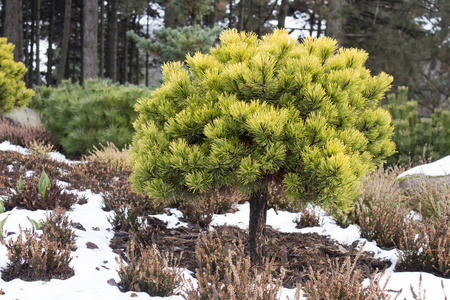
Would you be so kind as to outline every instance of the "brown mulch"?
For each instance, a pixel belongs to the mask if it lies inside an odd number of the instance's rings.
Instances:
[[[309,278],[305,274],[310,266],[316,271],[329,270],[331,261],[337,259],[342,262],[347,256],[355,257],[358,252],[357,242],[352,245],[341,245],[329,238],[315,233],[283,233],[267,227],[266,232],[266,244],[265,249],[267,258],[274,259],[276,268],[284,265],[286,272],[283,285],[288,288],[294,288],[297,282],[303,282]],[[194,272],[198,265],[194,250],[200,233],[205,232],[197,226],[181,227],[168,229],[164,222],[154,217],[147,217],[147,227],[140,232],[136,233],[130,233],[123,231],[116,232],[110,246],[118,253],[122,254],[125,259],[125,250],[127,242],[133,238],[144,245],[157,244],[161,250],[168,251],[178,254],[183,253],[180,263],[180,267],[184,267]],[[363,270],[367,277],[377,269],[381,271],[392,265],[390,260],[375,259],[373,253],[363,252],[357,263],[357,267]],[[248,235],[244,230],[230,226],[220,226],[215,228],[222,238],[221,243],[225,244],[240,241],[246,246]]]

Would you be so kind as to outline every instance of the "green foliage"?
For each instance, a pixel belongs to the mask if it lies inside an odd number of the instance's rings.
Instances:
[[[45,198],[47,191],[47,189],[50,185],[50,181],[48,176],[45,172],[44,170],[43,170],[40,177],[38,185],[38,193],[44,198]]]
[[[21,62],[15,62],[13,56],[14,45],[7,42],[7,38],[0,38],[0,112],[9,112],[14,107],[21,107],[27,105],[30,99],[34,95],[33,90],[27,89],[22,79],[27,70]]]
[[[133,128],[132,124],[136,117],[133,107],[139,98],[149,96],[151,92],[148,88],[133,86],[115,85],[99,80],[88,80],[84,89],[77,83],[64,82],[56,88],[52,88],[51,92],[47,89],[40,89],[32,103],[42,111],[42,120],[45,127],[56,135],[59,143],[67,153],[80,154],[85,154],[110,142],[121,149],[131,142]]]
[[[219,27],[200,29],[189,26],[174,29],[172,28],[163,28],[155,31],[157,42],[139,36],[132,31],[128,31],[127,35],[135,41],[137,42],[137,47],[142,50],[152,53],[159,58],[161,62],[176,61],[183,61],[186,57],[187,54],[193,55],[197,52],[208,53],[210,48],[216,40],[221,30]]]
[[[173,4],[178,12],[183,16],[190,17],[191,19],[191,24],[195,26],[196,22],[202,20],[203,16],[214,11],[214,0],[173,0]]]
[[[434,160],[441,158],[448,154],[448,150],[450,147],[450,111],[439,108],[429,117],[419,117],[417,109],[417,101],[412,100],[408,100],[408,88],[404,87],[398,89],[398,95],[392,94],[388,95],[389,104],[385,107],[391,113],[395,129],[395,134],[393,139],[397,146],[397,153],[392,156],[388,159],[388,164],[408,164],[411,160],[415,163],[431,158]]]
[[[355,49],[337,49],[336,42],[330,38],[306,39],[300,45],[284,31],[279,30],[258,40],[255,34],[227,30],[221,36],[221,44],[211,49],[211,54],[198,53],[187,58],[185,67],[180,63],[170,63],[163,66],[165,83],[148,98],[141,99],[136,106],[139,116],[134,125],[136,130],[131,155],[132,174],[131,180],[135,188],[163,201],[203,195],[213,188],[223,186],[236,186],[247,195],[262,188],[273,178],[282,183],[285,194],[298,201],[314,201],[326,207],[349,210],[353,199],[359,194],[359,178],[394,152],[394,145],[390,140],[393,130],[388,112],[376,106],[393,79],[383,73],[373,77],[363,65],[368,53]]]

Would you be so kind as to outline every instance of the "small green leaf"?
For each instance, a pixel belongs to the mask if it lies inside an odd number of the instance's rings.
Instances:
[[[6,217],[2,220],[0,222],[0,238],[3,238],[3,227],[8,217],[8,216]]]
[[[24,183],[22,177],[23,179],[23,175],[21,175],[19,179],[18,185],[17,187],[17,191],[19,191],[23,189],[23,187]]]
[[[44,198],[46,196],[46,192],[47,188],[50,184],[50,182],[49,178],[45,172],[44,169],[41,174],[40,179],[38,185],[38,191],[40,195]]]
[[[4,203],[1,199],[0,201],[0,213],[3,213],[5,210]]]
[[[28,217],[27,217],[28,219],[32,224],[35,228],[36,230],[40,230],[43,226],[47,224],[47,221],[39,220],[41,221],[36,221]]]

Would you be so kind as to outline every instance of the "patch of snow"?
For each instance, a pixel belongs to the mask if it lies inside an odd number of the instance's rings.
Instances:
[[[450,175],[450,155],[431,163],[414,167],[406,171],[398,176],[398,178],[400,178],[409,175],[420,175],[422,174],[428,176],[443,176]]]

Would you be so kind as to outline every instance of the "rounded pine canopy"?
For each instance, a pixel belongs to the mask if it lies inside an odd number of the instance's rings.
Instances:
[[[214,188],[231,185],[249,194],[263,188],[271,179],[281,183],[285,195],[299,201],[313,201],[327,207],[349,210],[354,197],[360,192],[359,181],[360,177],[394,153],[393,130],[389,113],[377,106],[393,79],[384,72],[374,77],[364,65],[368,55],[363,50],[338,48],[335,40],[326,37],[304,39],[300,44],[283,29],[258,39],[255,34],[227,30],[220,36],[220,44],[212,48],[209,55],[199,53],[187,57],[185,63],[168,63],[163,66],[164,83],[149,98],[141,99],[135,107],[140,116],[134,124],[136,132],[134,137],[131,158],[133,170],[131,180],[135,188],[161,200],[205,195]]]

